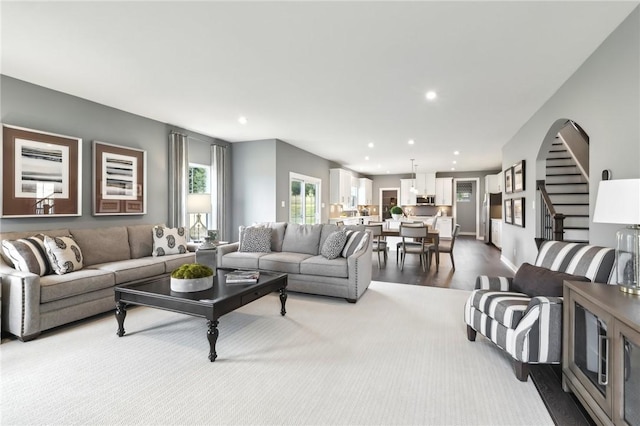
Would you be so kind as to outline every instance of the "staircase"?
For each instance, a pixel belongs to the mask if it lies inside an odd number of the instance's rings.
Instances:
[[[560,138],[557,138],[550,150],[546,160],[546,190],[557,213],[565,214],[564,225],[564,241],[589,243],[589,184],[587,179],[581,172],[576,162]]]

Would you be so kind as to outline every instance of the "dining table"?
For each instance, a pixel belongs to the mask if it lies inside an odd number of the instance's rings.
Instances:
[[[436,273],[439,269],[439,230],[434,228],[430,226],[427,226],[427,238],[432,239],[435,247],[436,263]],[[384,237],[400,237],[400,232],[399,228],[390,228],[387,221],[383,224],[382,235]]]

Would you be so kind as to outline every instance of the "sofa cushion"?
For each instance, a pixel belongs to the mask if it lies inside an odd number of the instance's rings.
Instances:
[[[282,251],[282,245],[287,225],[287,222],[263,222],[254,226],[263,226],[272,229],[271,238],[271,251],[279,252]]]
[[[129,246],[127,228],[123,226],[85,229],[72,229],[71,234],[81,249],[84,259],[85,266],[123,260],[130,258],[130,250]]]
[[[495,291],[487,290],[474,290],[471,296],[471,301],[472,305],[475,309],[510,329],[515,329],[517,325],[523,317],[530,302],[531,298],[525,294],[516,292]]]
[[[72,237],[68,236],[58,237],[53,237],[45,236],[44,243],[47,255],[50,263],[55,273],[61,275],[75,271],[80,271],[83,267],[83,256],[79,246]]]
[[[300,273],[300,262],[312,256],[308,254],[291,252],[281,252],[277,253],[272,253],[266,254],[259,259],[258,268],[264,270],[295,274]]]
[[[546,268],[534,266],[528,263],[523,263],[514,276],[510,290],[526,294],[531,297],[539,296],[556,297],[563,297],[563,280],[584,281],[590,281],[587,277],[574,275],[562,272],[552,271]]]
[[[364,231],[357,231],[347,230],[347,240],[344,247],[342,252],[342,256],[346,258],[350,256],[364,246],[368,241],[368,234]]]
[[[130,258],[135,259],[150,256],[152,256],[153,246],[153,225],[143,224],[145,225],[139,225],[127,226],[128,241],[130,250]]]
[[[319,245],[320,249],[324,244],[329,235],[339,230],[345,230],[344,227],[338,227],[337,225],[333,224],[324,224],[322,228]]]
[[[284,252],[310,254],[311,255],[317,255],[319,252],[319,241],[323,225],[319,224],[314,225],[298,224],[288,224],[286,229],[282,246],[282,251]]]
[[[163,258],[151,257],[137,259],[129,259],[121,261],[117,261],[101,264],[93,265],[92,268],[112,272],[115,277],[115,283],[116,285],[164,274],[165,272],[165,264]]]
[[[300,273],[308,275],[323,276],[342,278],[348,278],[348,264],[347,259],[339,256],[333,259],[328,259],[321,255],[316,256],[303,260],[300,264]]]
[[[186,237],[187,233],[185,227],[172,228],[168,228],[159,225],[153,227],[153,245],[152,256],[162,256],[170,254],[179,254],[187,252],[187,244]]]
[[[40,234],[32,237],[28,237],[16,240],[2,240],[2,248],[5,254],[12,262],[14,269],[24,272],[30,272],[42,276],[50,274],[53,272],[45,250],[44,241],[44,235]]]
[[[40,299],[41,303],[45,303],[95,291],[115,286],[115,279],[114,274],[108,271],[87,268],[79,271],[62,275],[51,274],[40,278]]]
[[[163,256],[162,259],[165,264],[165,272],[169,273],[186,263],[195,263],[196,256],[195,252],[187,252],[189,253],[172,255]]]
[[[252,226],[244,229],[239,247],[239,252],[259,252],[266,253],[271,252],[271,245],[272,229],[267,227],[257,226]]]
[[[326,238],[322,246],[320,254],[324,257],[328,259],[334,259],[340,256],[343,249],[347,240],[347,232],[340,230],[334,232]]]
[[[222,264],[216,266],[224,268],[247,269],[259,269],[258,262],[261,257],[267,255],[267,253],[247,252],[240,252],[236,251],[227,254],[222,257]]]

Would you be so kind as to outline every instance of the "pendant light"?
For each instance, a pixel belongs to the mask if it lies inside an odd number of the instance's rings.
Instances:
[[[412,185],[410,189],[410,192],[413,193],[417,193],[417,190],[415,186],[415,182],[414,163],[414,159],[411,159],[411,163],[412,181]]]

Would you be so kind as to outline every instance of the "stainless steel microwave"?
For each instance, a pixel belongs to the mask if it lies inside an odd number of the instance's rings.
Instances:
[[[435,196],[433,195],[425,195],[423,196],[417,196],[416,199],[416,205],[421,205],[434,206],[435,204]]]

